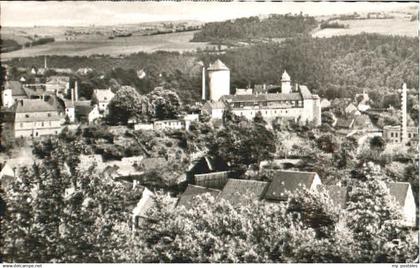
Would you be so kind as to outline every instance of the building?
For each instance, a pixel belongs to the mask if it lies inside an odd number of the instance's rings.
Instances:
[[[264,198],[269,201],[277,202],[282,201],[286,201],[288,197],[288,192],[292,193],[300,188],[305,188],[311,191],[316,191],[317,185],[321,185],[321,181],[317,173],[313,172],[290,171],[286,170],[270,170],[267,174],[268,178],[269,176],[270,183],[265,194]]]
[[[178,202],[177,207],[184,207],[188,209],[195,207],[197,203],[197,197],[201,195],[208,194],[215,198],[217,198],[221,191],[216,189],[207,188],[195,185],[193,185],[189,184],[186,189],[182,194],[180,197]]]
[[[401,95],[401,125],[397,126],[384,126],[383,131],[383,138],[389,142],[394,143],[413,146],[418,144],[418,127],[412,126],[408,127],[407,116],[407,87],[405,83],[404,83],[401,90],[400,89]]]
[[[6,81],[3,88],[1,97],[2,99],[2,107],[6,107],[8,108],[12,106],[15,102],[16,100],[27,99],[28,97],[22,85],[19,81]]]
[[[231,95],[223,96],[221,100],[229,107],[233,113],[239,116],[243,116],[249,120],[252,120],[259,111],[266,121],[271,121],[279,117],[290,119],[303,124],[312,123],[317,126],[321,125],[321,110],[320,99],[317,95],[313,95],[306,86],[297,84],[294,86],[291,85],[290,78],[286,71],[282,76],[282,81],[281,92],[275,93],[265,93],[241,95]]]
[[[384,126],[382,135],[385,140],[390,143],[398,144],[403,142],[403,140],[401,126]],[[411,126],[407,127],[407,135],[408,139],[407,143],[411,146],[415,146],[418,142],[418,127],[414,126]]]
[[[45,88],[47,92],[52,92],[56,94],[67,94],[70,88],[70,78],[67,76],[51,76],[49,77],[48,77],[45,84]]]
[[[320,102],[321,108],[322,109],[327,109],[331,107],[331,103],[328,99],[324,98],[323,99],[322,98]]]
[[[205,113],[209,115],[213,119],[222,119],[223,117],[224,110],[226,109],[226,106],[224,102],[220,101],[212,102],[214,101],[209,101],[204,104],[202,108],[202,113]]]
[[[395,182],[387,184],[390,194],[396,201],[401,213],[403,217],[403,224],[407,226],[414,227],[416,226],[416,206],[415,201],[410,183],[404,182]]]
[[[185,129],[185,122],[184,120],[180,120],[174,119],[172,120],[159,120],[154,122],[153,125],[153,129],[155,130],[174,129]]]
[[[344,110],[347,116],[348,115],[359,115],[361,114],[359,110],[357,108],[353,103],[349,103]]]
[[[97,104],[98,106],[99,111],[102,113],[107,113],[107,107],[110,101],[111,101],[115,94],[110,90],[112,89],[96,89],[93,91],[92,98],[92,103]]]
[[[210,65],[207,69],[209,80],[209,95],[207,99],[214,101],[218,101],[222,96],[230,94],[230,71],[228,67],[222,62],[218,58],[214,63]]]
[[[12,115],[13,115],[11,125],[15,137],[35,137],[45,135],[57,135],[61,130],[61,126],[64,120],[64,115],[58,111],[57,106],[41,99],[23,99],[18,101],[11,107]]]
[[[262,199],[269,183],[268,182],[251,180],[229,179],[223,189],[219,196],[220,199],[224,199],[228,201],[233,205],[238,205],[246,203],[250,201],[258,200]]]
[[[79,102],[75,102],[74,113],[75,111],[75,119],[79,121],[80,122],[88,123],[88,124],[92,123],[97,119],[102,117],[99,110],[98,105],[91,105],[90,101],[77,101]]]

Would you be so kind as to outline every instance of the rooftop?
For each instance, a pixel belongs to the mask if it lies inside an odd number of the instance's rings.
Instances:
[[[196,196],[208,193],[212,196],[216,198],[220,193],[220,190],[202,187],[201,186],[193,185],[189,184],[184,192],[181,196],[178,203],[178,206],[183,206],[188,209],[192,207],[195,204],[196,200]]]
[[[26,94],[24,90],[23,89],[22,84],[18,81],[6,81],[5,85],[5,89],[11,89],[12,91],[12,96],[16,97],[17,96],[26,96]]]
[[[402,207],[404,206],[406,197],[407,197],[408,191],[411,190],[410,184],[406,182],[391,182],[393,183],[388,183],[387,186],[389,190],[391,196],[395,198],[398,204]]]
[[[206,69],[211,71],[218,70],[229,70],[229,68],[219,59],[217,59],[213,64],[209,64],[211,65]]]
[[[265,199],[278,200],[286,200],[288,191],[292,192],[296,190],[300,187],[305,187],[309,189],[313,182],[317,174],[314,172],[287,171],[287,170],[270,170],[268,175],[271,182],[269,186],[265,195]]]
[[[57,111],[56,107],[41,99],[25,99],[23,100],[19,100],[15,105],[15,112],[18,113],[24,113],[43,112],[57,112]]]
[[[115,94],[109,89],[95,89],[93,92],[93,93],[99,101],[103,102],[108,102],[113,98]]]
[[[268,184],[268,182],[259,181],[251,180],[229,179],[223,189],[219,197],[231,202],[232,205],[240,204],[248,200],[244,197],[248,197],[253,200],[259,200],[263,196]]]

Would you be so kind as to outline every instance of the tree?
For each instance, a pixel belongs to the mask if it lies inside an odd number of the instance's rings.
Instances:
[[[108,121],[113,124],[121,123],[126,124],[129,118],[133,117],[139,120],[146,121],[148,117],[149,107],[148,98],[139,94],[133,87],[123,86],[115,95],[113,99],[110,102],[108,106],[109,111],[108,116]]]
[[[333,153],[335,152],[339,149],[339,145],[336,138],[330,134],[327,134],[323,135],[317,139],[318,147],[322,150],[327,153]]]
[[[376,166],[371,163],[364,166],[361,172],[355,172],[352,179],[349,182],[349,189],[347,207],[347,224],[352,231],[354,238],[358,245],[358,249],[355,254],[359,262],[404,262],[415,259],[418,249],[412,238],[408,229],[404,228],[401,224],[402,217],[391,197],[385,183]]]
[[[382,137],[378,136],[374,136],[376,137],[372,137],[369,142],[371,150],[376,150],[380,152],[384,151],[386,144],[385,140]]]
[[[147,95],[151,106],[151,113],[153,117],[160,120],[169,119],[173,119],[177,118],[178,114],[183,106],[179,97],[175,91],[166,89],[158,87],[151,92]]]

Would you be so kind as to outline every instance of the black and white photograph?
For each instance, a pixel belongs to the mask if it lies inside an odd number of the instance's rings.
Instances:
[[[7,267],[25,267],[12,265],[109,264],[191,263],[234,264],[244,263],[311,264],[384,264],[388,267],[417,267],[419,260],[419,2],[343,1],[339,2],[203,1],[0,1],[0,60],[1,64],[0,151],[0,262]]]

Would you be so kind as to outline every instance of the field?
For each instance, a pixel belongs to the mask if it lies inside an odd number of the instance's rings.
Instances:
[[[368,33],[375,33],[389,35],[401,35],[413,37],[417,37],[417,21],[411,21],[408,19],[397,18],[395,19],[373,19],[357,20],[353,20],[337,21],[341,24],[349,25],[349,28],[339,29],[325,28],[327,29],[316,29],[311,36],[316,37],[329,37],[339,35],[353,35],[358,34],[363,32]]]
[[[7,59],[19,57],[27,57],[43,55],[58,55],[79,56],[83,55],[87,56],[95,54],[105,54],[113,56],[117,56],[127,54],[143,51],[144,52],[151,52],[159,50],[174,51],[191,51],[200,48],[205,48],[208,43],[188,42],[193,38],[194,31],[184,32],[147,36],[139,35],[135,35],[128,37],[122,37],[113,39],[109,39],[105,37],[92,39],[76,40],[60,40],[56,42],[24,49],[2,54],[2,59]]]

